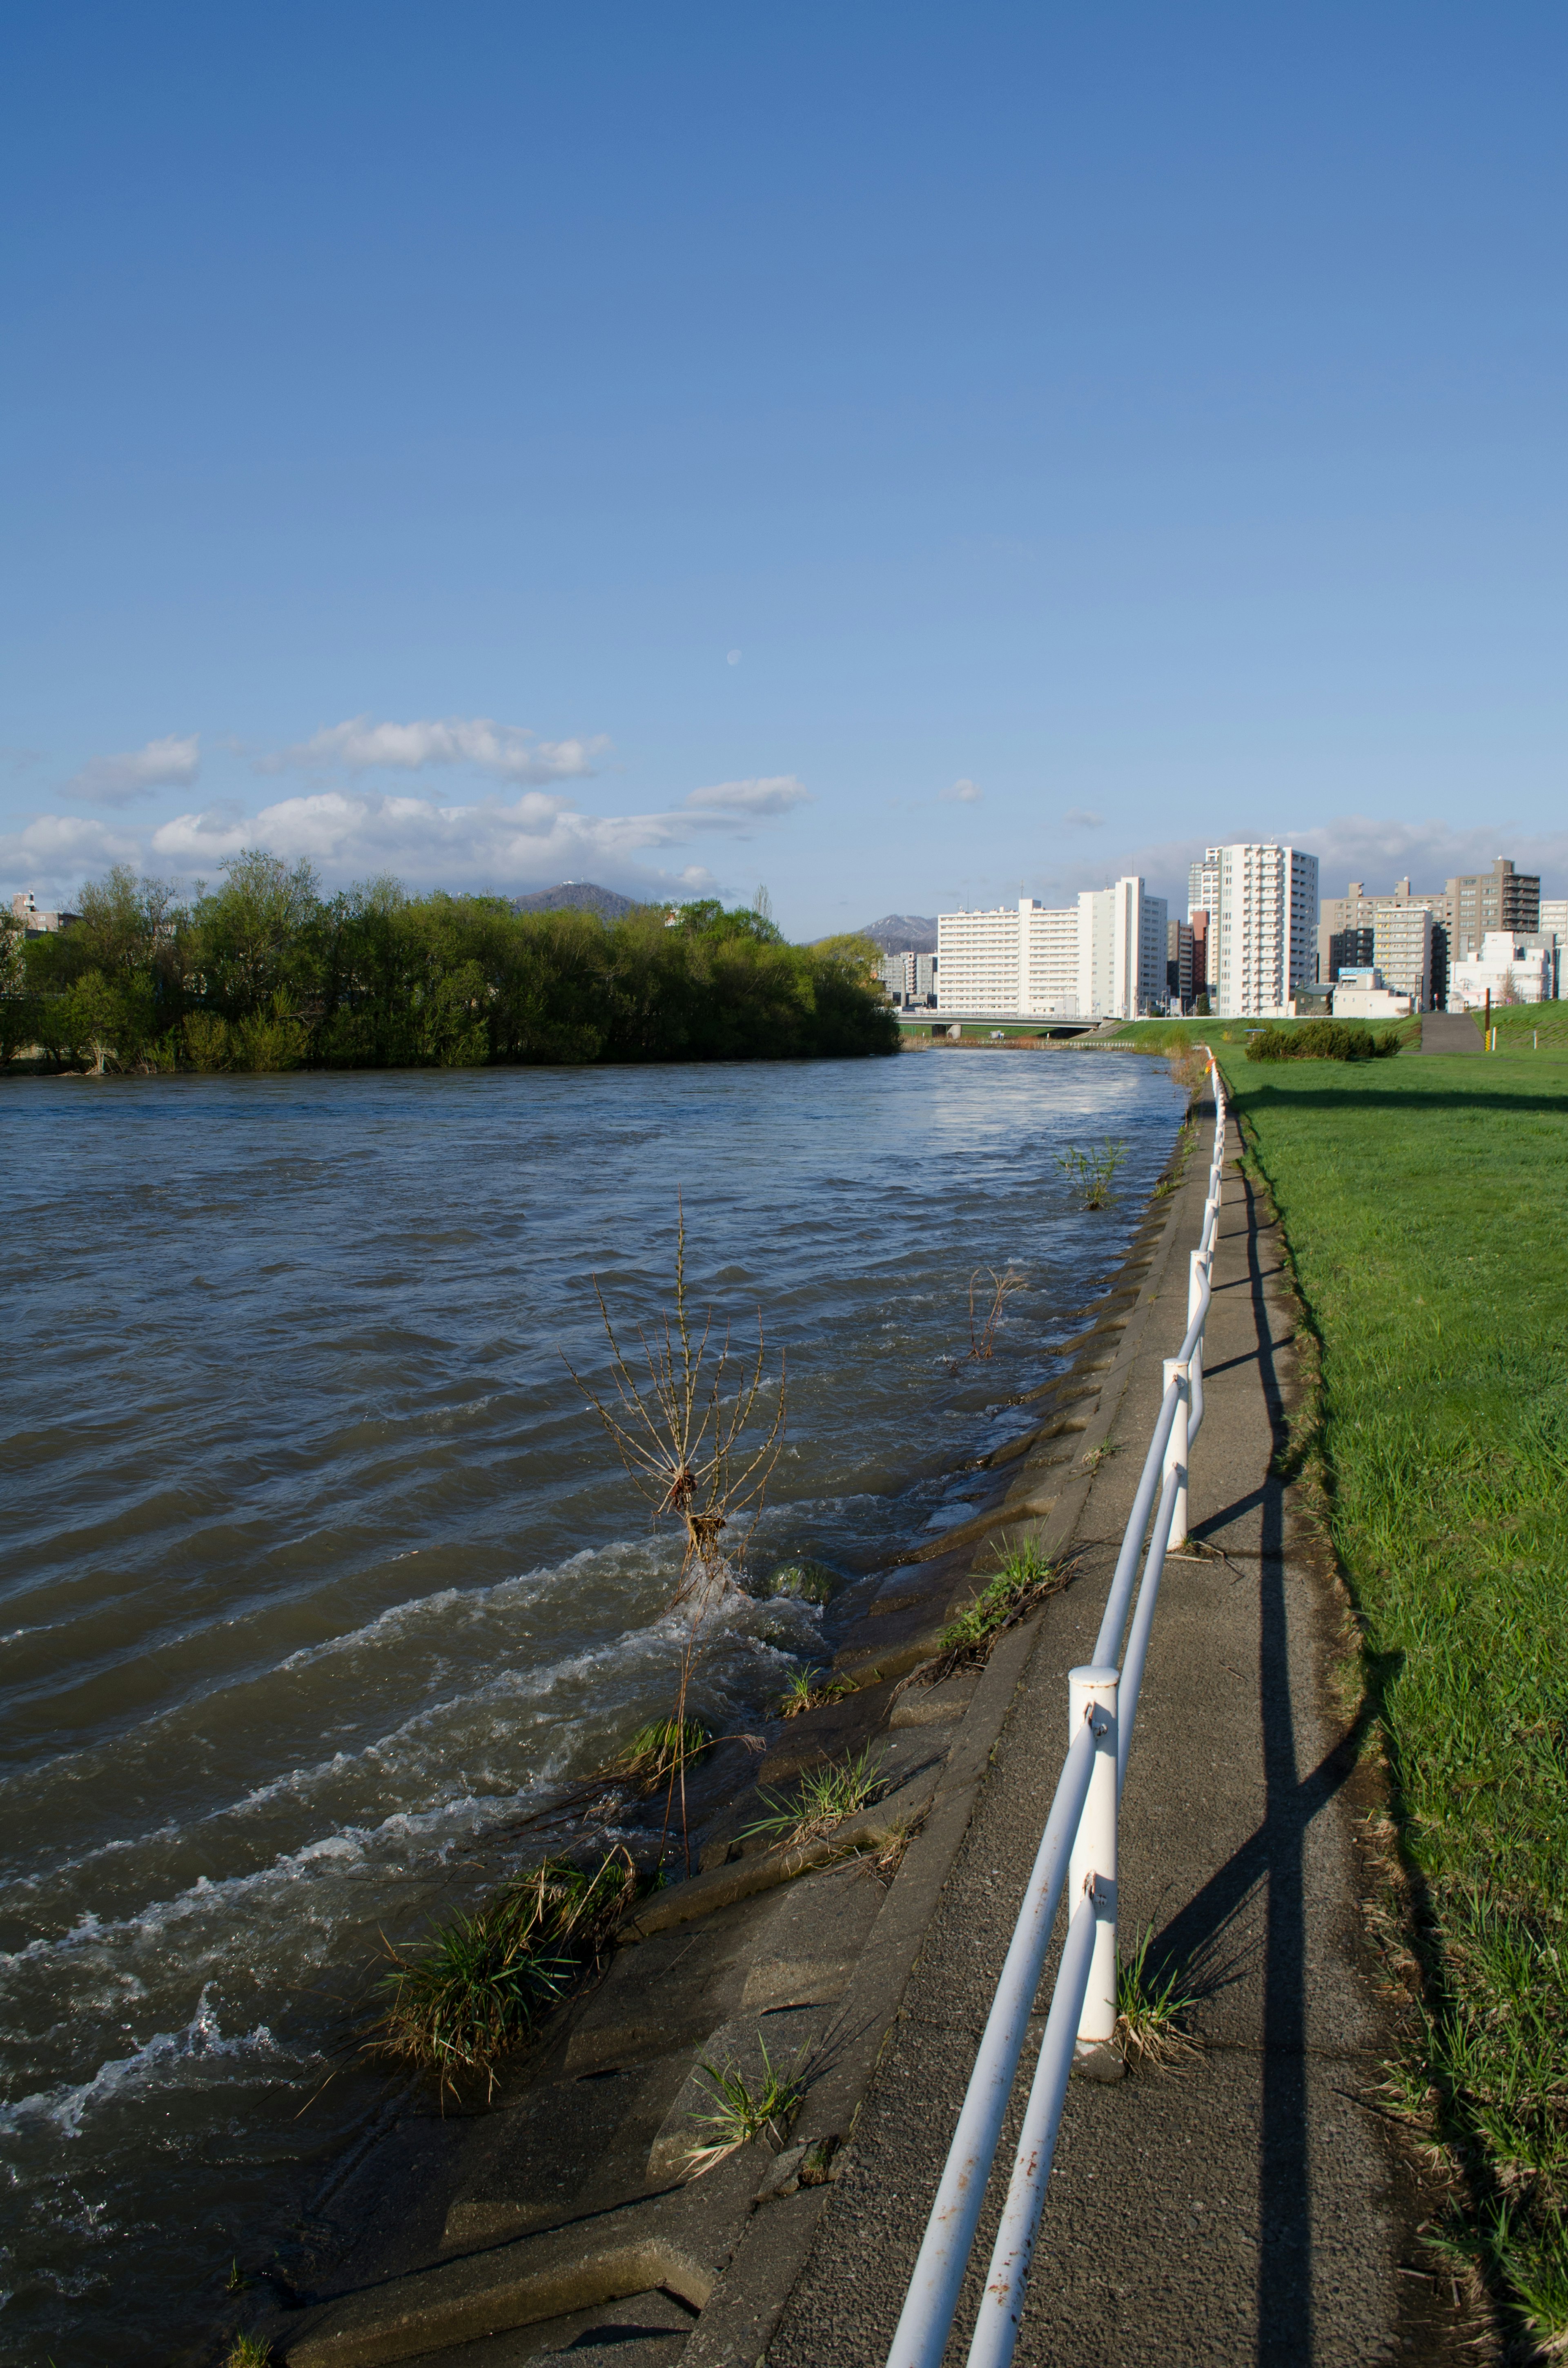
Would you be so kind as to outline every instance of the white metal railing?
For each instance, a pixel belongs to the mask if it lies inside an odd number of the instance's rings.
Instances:
[[[1074,2059],[1111,2043],[1117,2016],[1117,1826],[1147,1648],[1166,1554],[1187,1543],[1188,1455],[1201,1423],[1203,1342],[1225,1156],[1227,1106],[1218,1066],[1208,1053],[1216,1107],[1213,1149],[1199,1246],[1190,1256],[1187,1331],[1176,1358],[1164,1360],[1165,1388],[1090,1664],[1070,1671],[1068,1748],[888,2360],[888,2368],[937,2368],[945,2352],[1049,1944],[1064,1889],[1072,1904],[1065,1940],[968,2361],[969,2368],[1007,2368],[1021,2323],[1023,2294]],[[1141,1559],[1143,1579],[1131,1604]]]

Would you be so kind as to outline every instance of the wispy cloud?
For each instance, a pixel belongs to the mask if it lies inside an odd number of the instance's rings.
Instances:
[[[1088,809],[1076,807],[1067,811],[1062,817],[1062,824],[1064,828],[1074,829],[1097,829],[1104,826],[1105,817],[1099,813]]]
[[[688,793],[683,804],[690,812],[760,816],[782,814],[801,804],[814,802],[812,793],[793,775],[736,780],[698,789]]]
[[[200,768],[199,734],[169,735],[147,742],[141,749],[94,757],[62,786],[60,794],[71,802],[119,808],[165,787],[187,788],[195,784]]]
[[[457,717],[404,723],[377,722],[364,715],[322,729],[309,739],[256,759],[257,769],[267,772],[340,768],[355,775],[376,768],[417,772],[432,767],[469,766],[506,780],[535,782],[587,776],[594,771],[593,760],[609,746],[604,736],[544,742],[526,727],[499,724],[491,719]]]
[[[978,803],[984,796],[981,787],[971,779],[960,778],[940,792],[939,796],[943,801],[967,804]]]

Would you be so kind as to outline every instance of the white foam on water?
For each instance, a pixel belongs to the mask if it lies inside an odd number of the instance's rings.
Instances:
[[[279,2047],[265,2023],[248,2032],[223,2037],[210,2000],[210,1983],[202,1987],[192,2020],[178,2032],[156,2033],[130,2055],[104,2063],[88,2081],[37,2093],[0,2106],[0,2136],[18,2135],[29,2127],[47,2123],[66,2138],[79,2138],[88,2114],[147,2086],[165,2081],[196,2061],[219,2059],[233,2062],[257,2058],[256,2078],[269,2082],[277,2078],[282,2061],[301,2061]]]

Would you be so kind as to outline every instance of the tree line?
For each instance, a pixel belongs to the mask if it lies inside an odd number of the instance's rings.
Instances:
[[[6,914],[0,943],[0,1059],[39,1053],[57,1066],[127,1071],[229,1070],[839,1057],[896,1052],[898,1032],[874,974],[877,950],[855,938],[790,945],[765,913],[707,901],[637,909],[613,922],[577,910],[518,913],[500,897],[409,894],[389,879],[324,897],[314,870],[253,849],[225,865],[222,884],[184,900],[171,885],[118,868],[81,891],[77,916],[59,931],[27,939]]]

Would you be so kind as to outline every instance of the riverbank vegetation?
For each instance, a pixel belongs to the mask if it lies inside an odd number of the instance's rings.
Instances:
[[[1479,1058],[1256,1069],[1233,1055],[1225,1062],[1247,1140],[1280,1214],[1320,1368],[1291,1452],[1322,1477],[1324,1516],[1352,1591],[1364,1640],[1359,1679],[1387,1759],[1414,2033],[1397,2076],[1404,2110],[1450,2152],[1457,2203],[1447,2241],[1473,2254],[1534,2335],[1558,2349],[1568,2329],[1568,1090],[1555,1067]]]
[[[8,926],[0,955],[0,1062],[30,1056],[56,1068],[155,1072],[835,1057],[897,1052],[897,1026],[868,968],[868,949],[857,939],[813,947],[789,945],[766,916],[707,901],[638,909],[613,923],[582,911],[517,913],[500,897],[409,895],[387,879],[326,898],[312,870],[254,850],[226,865],[222,884],[183,901],[170,886],[119,869],[82,891],[71,927],[25,940]]]
[[[638,1891],[637,1873],[625,1849],[616,1849],[590,1873],[564,1857],[549,1859],[467,1915],[459,1914],[405,1950],[392,1949],[392,1968],[381,1981],[381,2009],[366,2032],[366,2044],[376,2054],[435,2075],[444,2095],[469,2075],[483,2078],[493,2096],[497,2065],[506,2051],[527,2037],[577,1970],[598,1955]]]

